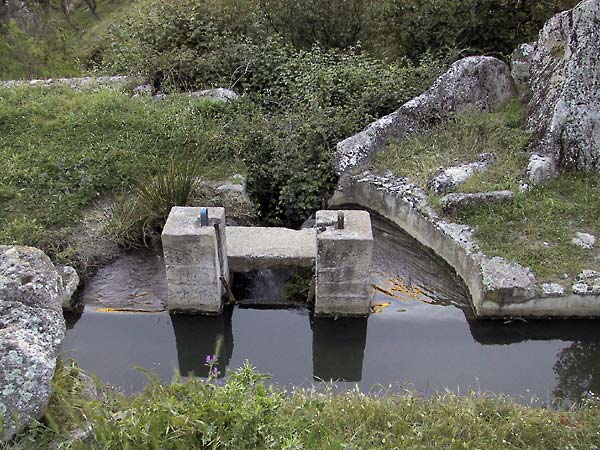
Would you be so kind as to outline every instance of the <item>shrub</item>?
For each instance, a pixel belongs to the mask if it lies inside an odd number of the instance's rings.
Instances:
[[[509,55],[519,44],[536,39],[538,32],[546,21],[557,12],[574,6],[579,0],[532,0],[528,1],[512,0],[386,0],[383,24],[387,36],[386,49],[394,55],[406,56],[412,59],[418,59],[424,52],[451,49],[456,49],[468,54],[490,54]]]

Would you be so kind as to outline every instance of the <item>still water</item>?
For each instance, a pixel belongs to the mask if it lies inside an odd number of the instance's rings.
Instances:
[[[132,254],[101,270],[81,294],[87,305],[83,315],[68,316],[68,331],[62,353],[77,360],[80,366],[98,375],[101,380],[128,392],[142,389],[148,379],[136,366],[153,372],[168,382],[176,371],[184,375],[206,375],[204,361],[208,354],[218,354],[220,372],[240,367],[247,360],[261,372],[271,374],[274,384],[307,386],[332,381],[341,388],[358,386],[365,391],[381,386],[397,389],[413,388],[426,394],[447,389],[461,393],[473,390],[510,395],[523,402],[549,402],[557,398],[576,400],[587,390],[600,392],[600,323],[591,320],[510,322],[473,320],[464,286],[446,265],[399,230],[381,219],[374,218],[375,253],[372,277],[374,300],[378,312],[365,319],[315,319],[306,308],[260,308],[241,305],[228,309],[222,317],[171,316],[164,311],[166,297],[163,265],[160,257],[152,253]],[[270,290],[264,296],[273,296],[281,277],[268,272],[259,274],[253,293]],[[105,313],[102,307],[135,307],[149,312]]]

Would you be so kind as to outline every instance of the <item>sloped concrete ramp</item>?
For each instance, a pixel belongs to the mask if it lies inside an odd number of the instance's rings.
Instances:
[[[246,272],[254,270],[291,267],[312,267],[317,252],[316,237],[316,232],[315,228],[309,229],[296,230],[285,228],[237,227],[228,226],[226,230],[227,254],[230,270],[234,272]]]

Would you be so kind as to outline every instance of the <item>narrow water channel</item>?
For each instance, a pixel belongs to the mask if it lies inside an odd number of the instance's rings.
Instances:
[[[276,384],[307,386],[332,381],[342,388],[358,385],[365,391],[382,386],[395,389],[412,388],[427,394],[446,389],[461,393],[472,390],[511,395],[523,402],[547,403],[557,398],[578,400],[584,391],[600,392],[600,329],[596,320],[514,322],[473,320],[465,286],[444,263],[400,230],[382,219],[373,216],[375,247],[372,281],[377,312],[366,319],[315,319],[306,308],[277,308],[238,306],[228,309],[222,317],[168,315],[165,311],[166,285],[161,257],[150,251],[132,254],[101,270],[81,294],[87,305],[82,315],[68,316],[68,330],[63,350],[64,356],[75,358],[82,367],[98,375],[101,380],[128,392],[139,390],[146,384],[146,376],[135,367],[151,371],[167,382],[176,371],[184,375],[206,375],[204,361],[207,354],[219,354],[219,371],[238,368],[247,360],[263,373],[269,373]],[[129,305],[149,312],[108,313],[106,308]],[[257,281],[268,287],[271,293],[277,290],[273,284],[279,276]]]

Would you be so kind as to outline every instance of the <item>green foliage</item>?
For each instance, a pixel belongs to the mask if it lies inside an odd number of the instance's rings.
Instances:
[[[518,194],[513,203],[502,205],[489,205],[485,207],[464,212],[457,219],[476,228],[476,239],[485,253],[492,256],[502,256],[531,268],[537,274],[539,281],[551,281],[565,283],[569,280],[573,281],[582,270],[597,267],[597,256],[593,250],[585,250],[570,243],[575,231],[587,232],[600,236],[600,226],[597,219],[600,213],[600,181],[598,177],[569,174],[562,174],[558,180],[542,186],[537,186],[525,194]],[[567,281],[562,277],[567,273]]]
[[[568,410],[518,405],[508,398],[473,392],[460,397],[449,392],[425,398],[412,391],[397,393],[382,391],[367,395],[356,390],[341,393],[327,388],[319,391],[296,389],[290,393],[264,384],[266,379],[247,363],[235,372],[230,372],[223,383],[214,374],[205,379],[176,379],[169,385],[162,385],[152,378],[145,392],[127,398],[108,390],[95,398],[83,397],[85,379],[76,367],[60,365],[55,375],[54,390],[49,409],[42,423],[37,423],[20,433],[15,440],[0,448],[45,449],[52,441],[57,448],[147,449],[342,449],[449,448],[484,449],[529,448],[545,449],[594,448],[600,445],[598,426],[600,419],[599,401],[592,395]],[[89,437],[85,438],[72,431],[90,429]],[[212,370],[216,366],[213,359],[209,364]]]
[[[385,64],[364,55],[323,50],[315,47],[308,51],[296,52],[276,70],[272,90],[256,93],[258,104],[271,105],[271,113],[255,115],[248,123],[246,148],[243,152],[248,170],[248,190],[258,204],[262,217],[269,222],[298,225],[315,210],[320,208],[336,183],[331,164],[336,143],[357,132],[373,120],[394,110],[406,101],[426,88],[441,70],[443,64],[427,59],[419,65],[403,64]]]
[[[80,73],[75,60],[69,53],[66,47],[66,36],[58,30],[51,29],[42,37],[36,36],[22,30],[13,19],[12,20],[5,24],[0,23],[0,80],[15,79],[43,78],[61,76],[72,76]]]
[[[275,0],[257,0],[269,28],[282,36],[285,42],[289,43],[296,48],[309,48],[318,43],[326,48],[346,48],[353,47],[369,38],[369,34],[377,23],[376,14],[382,9],[383,1],[355,0],[311,0],[297,1]]]
[[[184,155],[173,157],[156,174],[143,176],[137,183],[132,193],[123,195],[116,201],[113,220],[107,231],[115,237],[118,243],[124,246],[129,247],[147,243],[147,238],[153,236],[157,230],[161,230],[173,206],[188,206],[188,200],[198,182],[198,178],[201,172],[202,165],[206,163],[195,155]]]
[[[463,54],[498,54],[508,56],[520,43],[534,41],[544,22],[558,12],[574,6],[579,0],[532,0],[528,1],[512,0],[387,0],[384,13],[387,38],[386,52],[411,58],[418,58],[426,51],[443,51],[449,49],[459,50]]]
[[[289,281],[285,285],[283,291],[283,298],[288,301],[295,302],[306,302],[308,298],[310,287],[313,280],[314,272],[314,268],[307,269],[305,268],[301,268],[294,270]]]

